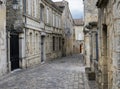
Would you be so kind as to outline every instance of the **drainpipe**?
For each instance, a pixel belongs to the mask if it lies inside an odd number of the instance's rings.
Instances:
[[[8,38],[10,37],[8,36],[8,27],[6,26],[6,47],[7,49],[6,49],[6,56],[7,56],[7,72],[9,72],[9,53],[8,52],[9,50],[8,49],[9,47],[8,47]],[[5,4],[6,4],[6,11],[7,11],[7,2]],[[6,19],[7,19],[7,16]],[[6,25],[7,25],[7,24]]]
[[[7,50],[6,48],[7,56],[6,54],[7,58],[7,72],[9,72],[9,58],[8,55],[9,57],[8,50],[8,39],[9,35],[8,37],[8,31],[6,26],[6,46]]]
[[[25,26],[27,22],[27,20],[26,20],[26,0],[23,0],[23,3],[24,3],[24,16],[25,16],[25,23],[24,23],[25,34],[26,34],[26,28]],[[27,62],[26,62],[26,68],[27,68]],[[25,44],[25,46],[27,45]],[[25,35],[26,36],[26,35]],[[26,37],[25,37],[26,38]],[[25,39],[26,40],[26,39]],[[26,41],[25,42],[26,42]]]
[[[96,32],[96,58],[98,62],[98,57],[99,53],[97,52],[99,52],[98,47],[98,32]]]

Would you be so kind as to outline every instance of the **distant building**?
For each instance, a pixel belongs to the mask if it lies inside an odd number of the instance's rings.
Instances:
[[[74,46],[73,50],[74,48],[74,53],[83,53],[84,48],[83,50],[84,46],[84,35],[83,31],[84,25],[83,19],[74,19],[74,26],[75,36],[75,40],[73,48]]]
[[[62,19],[63,33],[63,56],[72,55],[73,53],[73,44],[74,38],[73,40],[74,34],[73,35],[74,31],[74,23],[71,12],[70,13],[69,4],[67,1],[63,0],[64,1],[56,2],[54,3],[63,11],[62,15]]]
[[[55,5],[55,3],[49,0],[41,0],[40,7],[41,11],[40,13],[44,16],[39,15],[44,18],[41,18],[41,24],[45,25],[42,27],[43,31],[46,35],[44,36],[40,36],[43,38],[40,40],[44,42],[42,46],[46,47],[44,48],[45,49],[40,51],[46,52],[45,53],[45,59],[43,60],[53,59],[59,57],[63,56],[62,55],[62,45],[63,47],[62,43],[63,35],[62,20],[62,10],[58,7]]]

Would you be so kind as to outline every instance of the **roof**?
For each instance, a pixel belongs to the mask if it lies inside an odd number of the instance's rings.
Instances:
[[[64,4],[61,0],[61,2],[53,2],[58,6],[64,6]]]
[[[84,23],[83,19],[74,19],[74,22],[75,26],[83,26],[84,24]]]
[[[53,7],[61,12],[63,11],[51,0],[42,0],[43,2],[47,2],[48,3]]]
[[[58,1],[60,2],[54,2],[56,6],[57,6],[62,10],[64,10],[65,5],[64,5],[63,1]]]

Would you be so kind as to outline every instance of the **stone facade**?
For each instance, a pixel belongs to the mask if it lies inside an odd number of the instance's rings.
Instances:
[[[23,0],[18,0],[18,8],[13,8],[13,0],[9,0],[8,2],[7,0],[7,30],[8,36],[7,40],[8,46],[8,53],[9,67],[9,71],[13,70],[17,68],[26,68],[35,64],[41,63],[40,62],[41,57],[40,54],[40,35],[42,30],[40,28],[40,22],[39,20],[40,16],[37,8],[39,8],[39,2],[37,2],[36,0],[32,1],[32,0],[27,1],[29,0],[21,1]],[[31,6],[31,8],[28,7]],[[16,66],[15,64],[16,62]]]
[[[48,60],[63,56],[64,55],[71,55],[73,52],[73,45],[74,35],[73,31],[74,27],[73,24],[73,19],[68,6],[68,2],[64,1],[65,0],[62,1],[63,5],[62,7],[57,5],[53,2],[50,0],[7,0],[9,1],[2,0],[3,2],[0,6],[0,12],[2,12],[2,14],[0,14],[0,61],[0,75],[1,75],[19,68],[25,68],[36,65],[36,64],[43,63]]]
[[[93,39],[93,36],[95,36],[97,28],[96,23],[97,23],[98,15],[97,11],[98,12],[96,5],[97,0],[84,0],[84,16],[85,14],[84,19],[84,35],[85,33],[84,38],[84,55],[85,59],[86,67],[91,67],[92,60],[93,58],[91,57],[95,55],[91,54],[97,49],[93,47],[91,46],[95,46],[96,45],[95,40],[97,39]]]
[[[74,24],[75,36],[75,40],[73,48],[74,46],[73,50],[74,48],[74,53],[79,53],[83,54],[84,48],[84,32],[83,34],[84,23],[82,19],[74,19]]]
[[[120,1],[118,0],[98,0],[97,5],[99,12],[98,24],[99,36],[99,67],[100,74],[98,82],[99,82],[100,88],[101,89],[120,89],[120,12]]]
[[[52,1],[46,0],[18,0],[18,2],[17,3],[12,0],[8,0],[6,5],[7,7],[7,40],[8,46],[7,44],[8,54],[8,67],[9,71],[13,70],[17,68],[26,68],[30,66],[44,62],[48,59],[52,59],[57,57],[61,57],[62,55],[62,23],[61,25],[62,19],[62,12]],[[18,4],[18,8],[13,8],[14,3]]]
[[[0,5],[0,76],[6,73],[7,71],[7,57],[6,54],[7,56],[6,51],[7,51],[6,46],[6,0],[2,0],[1,4]]]
[[[64,30],[63,31],[63,39],[64,37],[63,42],[63,56],[72,55],[73,53],[73,49],[74,35],[74,23],[69,7],[69,3],[67,1],[63,0],[64,1],[56,2],[55,3],[56,5],[60,7],[61,10],[63,10],[62,17],[62,26]]]
[[[119,12],[120,4],[119,0],[84,0],[85,10],[85,26],[84,30],[85,36],[85,56],[86,60],[90,60],[91,61],[86,61],[87,67],[90,67],[91,71],[96,73],[96,80],[99,86],[99,89],[120,89],[120,49],[120,30],[119,32],[120,26],[119,28],[120,22],[120,17]],[[99,7],[98,8],[98,14],[97,12],[97,10],[95,6]],[[97,16],[98,15],[98,19],[97,21]],[[94,10],[93,8],[94,6]]]
[[[46,54],[46,59],[53,59],[59,57],[63,56],[62,55],[62,37],[63,39],[62,33],[63,29],[62,31],[62,10],[58,7],[52,2],[48,0],[40,0],[42,1],[41,3],[44,7],[44,12],[46,12],[46,17],[44,16],[45,18],[43,22],[45,27],[44,29],[46,34],[45,41],[46,47],[45,45],[46,50],[45,48]]]

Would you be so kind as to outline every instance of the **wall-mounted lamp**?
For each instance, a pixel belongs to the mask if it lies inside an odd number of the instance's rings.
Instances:
[[[0,0],[0,5],[3,4],[3,1]]]
[[[18,1],[17,0],[13,0],[13,9],[17,10],[19,6],[18,3]]]

